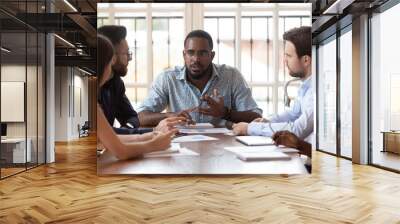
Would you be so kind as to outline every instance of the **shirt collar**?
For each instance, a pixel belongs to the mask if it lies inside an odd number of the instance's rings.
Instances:
[[[179,71],[176,78],[179,80],[183,80],[187,79],[185,77],[186,70],[186,66],[183,66]]]
[[[308,89],[311,85],[311,80],[312,76],[311,74],[308,78],[303,81],[302,80],[301,88],[304,89]]]

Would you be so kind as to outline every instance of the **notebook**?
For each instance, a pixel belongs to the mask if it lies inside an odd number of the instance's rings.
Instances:
[[[256,146],[269,145],[273,145],[274,143],[272,139],[273,138],[261,136],[238,136],[237,135],[236,140],[246,145],[251,146]]]
[[[244,161],[262,161],[281,160],[290,160],[291,158],[290,156],[286,154],[281,152],[274,151],[272,152],[261,152],[257,153],[251,152],[237,152],[236,154],[237,158],[238,158]]]

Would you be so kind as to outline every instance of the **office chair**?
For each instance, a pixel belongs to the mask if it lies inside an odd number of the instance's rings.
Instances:
[[[82,137],[87,137],[89,134],[90,125],[89,121],[85,121],[85,122],[82,126],[81,128],[79,124],[78,125],[79,138]]]
[[[289,85],[293,82],[299,81],[302,79],[298,78],[297,78],[290,80],[285,83],[284,88],[284,106],[286,107],[290,107],[290,101],[291,101],[288,95],[287,89]]]

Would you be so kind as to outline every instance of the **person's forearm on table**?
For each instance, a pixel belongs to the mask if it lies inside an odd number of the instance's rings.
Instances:
[[[140,141],[145,141],[149,140],[153,137],[153,133],[144,133],[146,134],[136,135],[138,134],[130,135],[118,135],[119,139],[123,142],[126,143],[130,143]]]
[[[162,113],[147,111],[143,111],[138,114],[141,126],[148,127],[152,127],[157,126],[160,121],[168,117],[168,114],[166,113]]]

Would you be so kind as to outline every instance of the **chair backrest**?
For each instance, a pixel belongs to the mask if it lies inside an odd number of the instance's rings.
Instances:
[[[89,121],[85,121],[84,126],[83,124],[82,129],[89,129],[90,127],[90,125]]]

